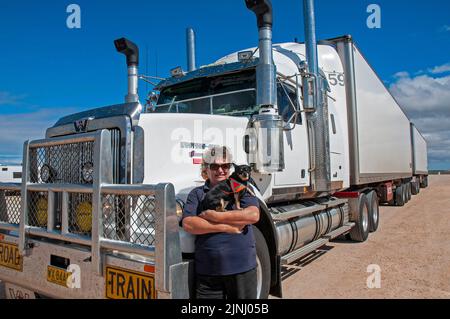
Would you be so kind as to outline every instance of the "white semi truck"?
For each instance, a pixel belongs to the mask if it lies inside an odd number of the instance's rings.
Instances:
[[[138,49],[133,43],[123,38],[115,41],[117,50],[126,55],[128,68],[128,92],[125,103],[70,115],[61,119],[47,131],[45,139],[24,142],[22,184],[0,184],[0,279],[6,283],[6,296],[69,298],[188,298],[192,296],[192,272],[195,237],[184,232],[179,225],[183,204],[191,190],[205,182],[200,175],[202,153],[209,145],[226,145],[232,150],[235,163],[252,165],[253,189],[260,202],[260,221],[254,225],[257,252],[258,296],[264,298],[271,294],[282,297],[281,268],[342,235],[363,243],[377,228],[379,221],[379,202],[402,206],[427,183],[426,142],[404,113],[363,56],[350,36],[315,42],[313,0],[304,0],[306,43],[272,43],[272,8],[269,0],[245,0],[246,5],[257,17],[259,43],[257,47],[230,54],[209,65],[195,69],[193,33],[189,32],[188,49],[189,72],[176,69],[156,86],[159,97],[155,104],[142,107],[137,96],[138,68]]]

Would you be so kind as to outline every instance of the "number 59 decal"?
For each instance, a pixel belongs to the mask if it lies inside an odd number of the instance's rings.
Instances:
[[[344,86],[344,74],[342,73],[332,72],[334,73],[328,73],[328,80],[330,84],[330,85],[335,86],[339,84],[340,86]]]

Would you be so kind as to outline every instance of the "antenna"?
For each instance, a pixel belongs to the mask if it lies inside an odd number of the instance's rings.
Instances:
[[[148,61],[149,63],[148,59],[149,61],[148,50],[148,46],[146,43],[146,66],[145,75],[148,75]],[[146,94],[148,91],[148,84],[146,81]]]

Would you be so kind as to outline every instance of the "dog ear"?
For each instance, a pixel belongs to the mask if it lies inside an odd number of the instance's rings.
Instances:
[[[233,162],[232,164],[235,170],[238,168],[238,165]]]

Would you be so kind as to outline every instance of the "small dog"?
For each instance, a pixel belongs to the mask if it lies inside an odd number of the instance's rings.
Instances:
[[[233,163],[234,171],[228,179],[220,182],[206,193],[205,197],[202,202],[202,210],[209,210],[207,209],[223,212],[230,201],[234,199],[237,209],[240,210],[240,200],[247,190],[253,195],[255,194],[247,186],[248,182],[251,181],[251,167],[248,165],[237,165]]]

